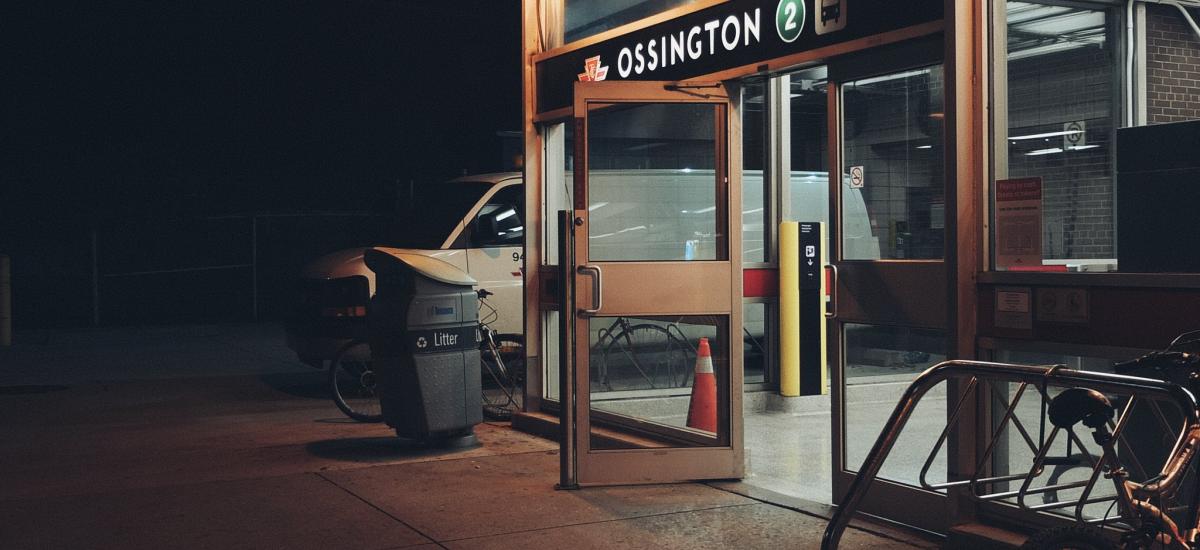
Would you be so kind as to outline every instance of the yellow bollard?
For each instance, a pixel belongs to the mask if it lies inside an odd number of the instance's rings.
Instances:
[[[800,396],[800,291],[799,224],[795,222],[784,222],[780,224],[779,237],[779,248],[780,338],[780,395],[787,397]]]
[[[7,347],[12,345],[12,309],[11,286],[11,263],[10,258],[6,255],[0,255],[0,347]]]

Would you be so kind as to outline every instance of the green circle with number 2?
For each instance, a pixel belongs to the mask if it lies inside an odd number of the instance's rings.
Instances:
[[[806,9],[803,0],[781,0],[778,5],[776,12],[776,25],[777,33],[784,42],[792,42],[800,36],[804,26],[806,15]]]

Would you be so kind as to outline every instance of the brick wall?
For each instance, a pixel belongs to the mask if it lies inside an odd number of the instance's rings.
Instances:
[[[1148,123],[1153,124],[1200,119],[1200,37],[1196,36],[1177,9],[1171,6],[1147,5],[1146,59],[1147,67],[1147,105]],[[1200,21],[1200,10],[1192,9],[1193,18]]]

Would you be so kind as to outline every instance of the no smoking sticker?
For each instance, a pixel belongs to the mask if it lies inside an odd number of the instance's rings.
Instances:
[[[850,187],[853,188],[860,189],[864,187],[864,166],[852,166],[849,171],[850,175]]]

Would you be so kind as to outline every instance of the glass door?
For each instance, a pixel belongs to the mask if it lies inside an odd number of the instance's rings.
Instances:
[[[742,384],[741,191],[737,159],[731,159],[729,143],[739,143],[734,106],[724,85],[708,83],[578,82],[575,93],[574,274],[572,318],[574,386],[564,401],[574,414],[574,433],[570,439],[579,484],[645,483],[696,479],[739,478],[743,470],[741,398]]]
[[[830,334],[834,397],[834,500],[840,502],[904,390],[921,371],[947,358],[947,275],[945,259],[945,211],[943,73],[939,64],[889,66],[871,70],[872,64],[859,57],[852,67],[831,67],[831,79],[836,87],[835,105],[831,110],[831,191],[837,199],[834,209],[834,294]],[[929,485],[946,481],[947,461],[945,448],[928,461],[947,420],[945,388],[938,388],[923,398],[861,507],[863,511],[922,528],[944,532],[948,515],[944,492],[920,489],[922,476]]]

